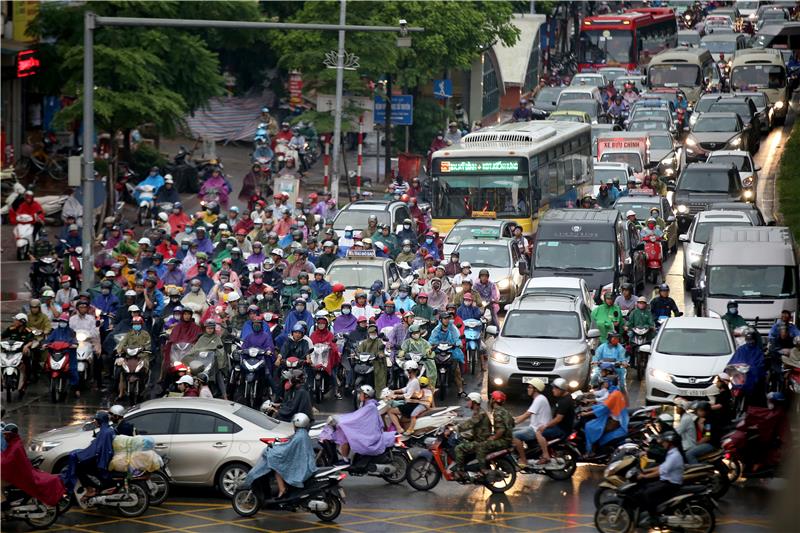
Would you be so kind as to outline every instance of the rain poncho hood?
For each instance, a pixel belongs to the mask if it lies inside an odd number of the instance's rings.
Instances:
[[[338,444],[349,443],[352,451],[359,454],[371,456],[379,455],[394,444],[396,433],[383,431],[383,424],[378,408],[378,402],[373,399],[368,399],[361,408],[351,413],[336,416],[336,428],[326,425],[320,435],[320,441],[332,440]]]
[[[2,481],[22,490],[26,494],[37,499],[46,505],[56,506],[66,491],[60,476],[34,469],[26,454],[24,445],[18,434],[11,432],[6,440],[6,447],[0,456],[0,470],[2,474]]]
[[[306,428],[296,428],[293,436],[288,442],[276,444],[272,447],[268,447],[263,451],[259,460],[249,472],[244,481],[244,487],[250,487],[255,480],[267,474],[273,470],[281,476],[287,484],[296,487],[302,487],[304,482],[312,476],[317,470],[314,451]]]

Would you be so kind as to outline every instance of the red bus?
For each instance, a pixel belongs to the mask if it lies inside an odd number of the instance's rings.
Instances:
[[[602,67],[622,67],[632,71],[648,63],[651,57],[663,50],[676,47],[678,29],[676,16],[671,8],[636,8],[622,13],[588,17],[583,20],[580,29],[577,60],[579,71],[593,71]]]

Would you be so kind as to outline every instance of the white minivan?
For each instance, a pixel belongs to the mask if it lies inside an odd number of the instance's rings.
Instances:
[[[724,370],[734,353],[735,347],[731,333],[725,322],[720,318],[692,317],[675,317],[667,319],[661,328],[652,344],[640,347],[640,351],[650,354],[648,359],[645,384],[646,402],[650,404],[657,403],[672,403],[676,397],[693,398],[708,398],[717,394],[718,390],[714,383],[715,377]]]

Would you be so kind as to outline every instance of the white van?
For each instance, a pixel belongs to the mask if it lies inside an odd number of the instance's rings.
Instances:
[[[598,87],[585,85],[583,86],[570,86],[562,90],[556,103],[557,106],[564,102],[575,100],[595,100],[601,104],[603,103],[602,96]]]
[[[727,303],[732,300],[738,302],[740,315],[762,333],[767,333],[772,325],[780,316],[782,310],[788,310],[795,315],[798,308],[798,273],[795,244],[790,230],[785,227],[717,227],[712,230],[711,236],[703,251],[703,255],[697,270],[696,282],[692,294],[698,316],[723,316],[727,310]]]

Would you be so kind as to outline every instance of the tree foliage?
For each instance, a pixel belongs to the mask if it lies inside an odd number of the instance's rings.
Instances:
[[[166,133],[173,132],[185,114],[205,105],[210,97],[221,94],[224,89],[217,50],[250,49],[264,45],[267,37],[261,32],[236,30],[121,27],[102,27],[95,30],[95,120],[99,129],[107,131],[132,128],[149,121]],[[37,81],[44,93],[77,96],[77,101],[59,112],[55,120],[62,124],[82,117],[83,33],[84,11],[90,10],[101,16],[190,19],[259,20],[261,15],[256,1],[226,1],[204,2],[170,0],[157,2],[114,0],[79,4],[43,1],[39,15],[29,31],[41,39],[42,74]]]

